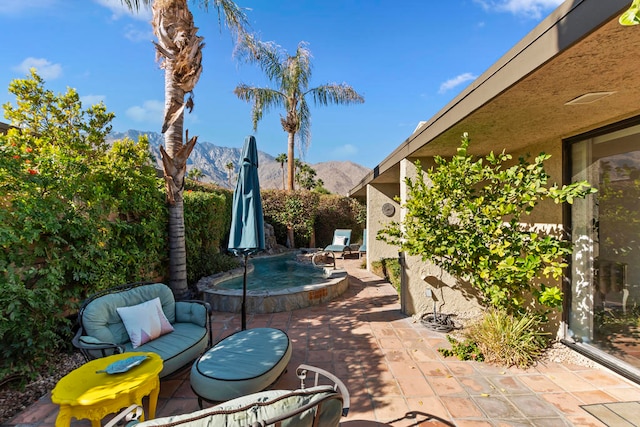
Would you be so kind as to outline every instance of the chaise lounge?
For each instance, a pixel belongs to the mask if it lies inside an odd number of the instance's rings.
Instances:
[[[351,234],[352,230],[348,229],[337,229],[334,231],[334,235],[332,243],[324,248],[324,252],[341,252],[343,255],[351,253],[351,249],[350,244]]]

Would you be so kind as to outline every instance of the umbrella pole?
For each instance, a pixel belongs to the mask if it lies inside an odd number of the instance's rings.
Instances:
[[[246,331],[246,302],[247,280],[247,268],[248,254],[244,254],[244,271],[243,290],[241,310],[241,329]]]

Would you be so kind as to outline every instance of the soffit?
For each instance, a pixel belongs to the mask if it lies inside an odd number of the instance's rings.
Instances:
[[[552,140],[558,140],[581,133],[637,115],[640,111],[640,86],[635,82],[640,64],[637,46],[640,46],[640,27],[624,27],[618,24],[617,19],[613,19],[578,43],[561,53],[433,140],[413,152],[411,156],[453,155],[458,146],[462,132],[468,132],[472,141],[470,147],[471,153],[482,154],[491,151],[516,151],[535,144]],[[564,105],[570,101],[586,93],[604,91],[616,92],[611,95],[589,104]]]

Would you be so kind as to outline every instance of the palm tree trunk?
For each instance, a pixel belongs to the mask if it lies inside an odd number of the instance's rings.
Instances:
[[[186,171],[186,162],[196,142],[196,137],[189,138],[187,133],[187,141],[183,143],[184,134],[183,129],[185,108],[190,111],[193,106],[192,96],[185,100],[185,95],[193,90],[202,70],[201,61],[202,37],[198,36],[193,17],[188,8],[186,0],[155,0],[152,5],[153,16],[152,23],[154,33],[158,40],[155,44],[158,56],[161,60],[161,67],[165,72],[165,107],[162,131],[165,137],[165,147],[160,146],[169,207],[169,284],[177,300],[184,299],[190,296],[187,280],[186,246],[185,235],[183,194]]]
[[[294,189],[295,160],[294,153],[294,141],[295,133],[289,131],[288,136],[288,151],[287,155],[288,177],[288,191],[293,193]],[[293,227],[289,224],[287,224],[287,235],[290,248],[294,248],[295,244]]]
[[[182,114],[166,130],[164,137],[167,155],[163,154],[163,161],[165,176],[167,183],[167,192],[169,215],[168,233],[169,237],[169,285],[177,300],[188,298],[189,294],[187,279],[186,244],[184,218],[184,204],[183,200],[184,178],[186,171],[186,158],[183,165],[180,165],[178,152],[183,148],[183,131],[184,115]],[[166,61],[165,66],[165,111],[169,110],[174,102],[184,102],[184,92],[173,83],[171,61]]]
[[[316,238],[315,231],[315,227],[312,227],[310,238],[309,247],[311,248],[315,248],[316,244]]]
[[[184,215],[184,207],[183,200],[169,205],[169,268],[170,274],[169,285],[175,296],[176,300],[188,299],[190,296],[187,281],[187,274]]]
[[[287,155],[288,177],[288,191],[294,191],[294,184],[295,166],[294,145],[294,141],[295,133],[291,132],[288,135],[288,150]]]

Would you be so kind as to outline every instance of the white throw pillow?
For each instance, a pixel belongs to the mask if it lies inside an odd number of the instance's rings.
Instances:
[[[124,307],[119,307],[116,309],[123,322],[132,343],[133,349],[160,336],[173,331],[174,329],[164,314],[159,297],[134,306]]]
[[[333,241],[333,245],[337,245],[344,246],[346,242],[347,237],[345,236],[335,236]]]

